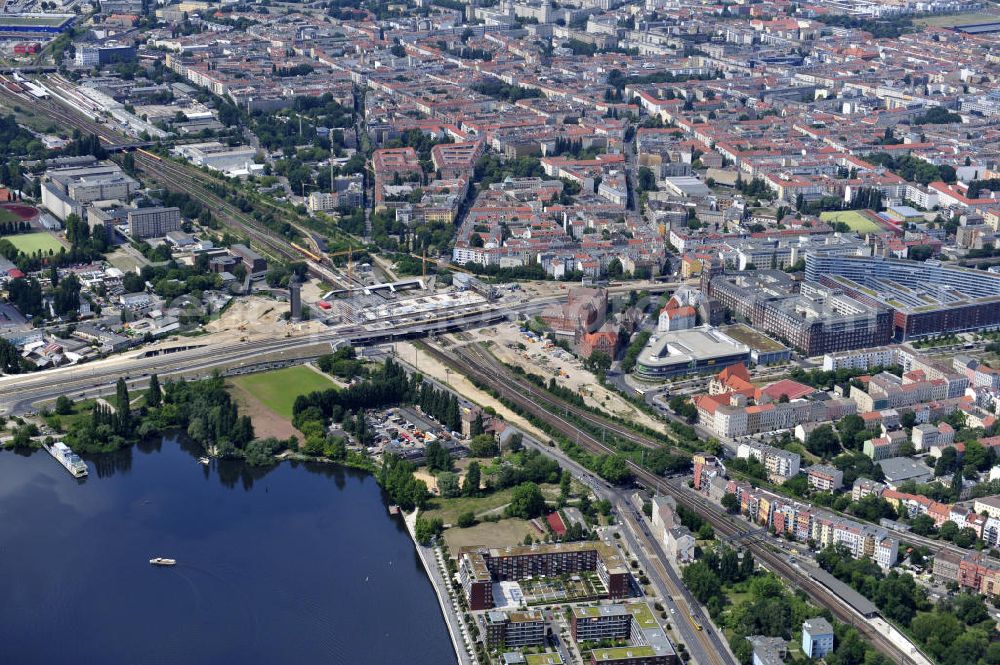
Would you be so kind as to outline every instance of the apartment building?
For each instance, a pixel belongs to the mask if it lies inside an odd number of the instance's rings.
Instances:
[[[828,465],[816,464],[811,466],[807,470],[807,478],[809,486],[821,491],[838,491],[843,484],[843,471],[835,467]]]
[[[473,609],[488,609],[493,607],[492,582],[524,579],[528,577],[551,576],[577,573],[583,571],[595,571],[605,587],[607,598],[621,598],[628,595],[630,574],[620,555],[612,548],[600,543],[586,542],[499,548],[466,548],[460,552],[460,579],[470,605]]]
[[[484,613],[481,620],[487,646],[491,647],[520,648],[545,644],[546,630],[546,623],[542,612],[538,610],[507,612],[495,610]]]
[[[954,443],[955,431],[947,422],[940,422],[936,426],[928,423],[922,423],[914,426],[911,432],[911,436],[914,447],[917,452],[925,452],[936,446],[946,446]]]
[[[834,648],[834,633],[832,625],[824,617],[814,617],[802,623],[802,651],[808,658],[819,659],[832,652]]]
[[[181,230],[181,217],[179,207],[152,207],[150,208],[141,208],[129,210],[127,214],[127,220],[130,237],[137,239],[162,238],[168,233]]]
[[[728,480],[725,492],[736,495],[741,507],[741,513],[747,516],[752,522],[790,536],[799,541],[813,540],[819,549],[831,545],[843,545],[854,558],[869,557],[884,569],[890,568],[898,557],[898,541],[883,528],[851,520],[808,505],[799,503],[741,481]]]
[[[624,605],[616,604],[615,605],[581,606],[573,606],[570,627],[574,640],[579,642],[629,639],[632,632],[633,616]]]
[[[737,457],[744,459],[754,459],[760,462],[765,468],[771,481],[781,483],[799,474],[800,458],[798,454],[756,442],[739,444],[737,451]]]
[[[460,581],[467,601],[471,610],[483,610],[492,608],[494,604],[492,590],[493,581],[492,576],[483,556],[466,552],[460,555],[459,570]]]

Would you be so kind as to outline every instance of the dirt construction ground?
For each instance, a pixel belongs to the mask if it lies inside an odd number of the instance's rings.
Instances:
[[[665,432],[665,425],[638,409],[614,392],[603,388],[592,373],[583,368],[582,363],[566,351],[544,340],[533,341],[519,332],[519,326],[512,322],[462,334],[471,341],[491,341],[490,351],[504,363],[522,367],[525,371],[544,377],[546,381],[554,377],[559,385],[568,388],[581,395],[588,405],[636,422],[657,431]],[[526,348],[521,351],[518,344]]]

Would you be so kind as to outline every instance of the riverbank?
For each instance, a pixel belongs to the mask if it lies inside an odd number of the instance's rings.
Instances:
[[[469,653],[464,625],[452,602],[446,575],[446,562],[441,559],[440,550],[420,544],[416,537],[416,523],[419,510],[415,510],[410,513],[403,513],[403,519],[420,559],[437,596],[459,664],[464,665],[476,665],[476,660]]]

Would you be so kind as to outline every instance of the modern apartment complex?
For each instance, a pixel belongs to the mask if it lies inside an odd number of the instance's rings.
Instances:
[[[461,550],[459,570],[461,582],[471,609],[488,609],[493,607],[492,581],[515,581],[530,577],[553,576],[589,571],[595,571],[605,587],[607,598],[622,598],[628,594],[630,573],[619,555],[615,550],[600,543],[580,542],[500,548],[472,548]]]
[[[539,610],[508,612],[493,610],[485,613],[482,618],[482,625],[486,642],[489,647],[503,646],[507,648],[517,648],[545,644],[546,623],[543,615]]]

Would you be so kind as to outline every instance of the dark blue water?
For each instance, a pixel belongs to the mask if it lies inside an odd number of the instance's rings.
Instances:
[[[436,598],[403,524],[388,515],[379,487],[370,476],[336,467],[284,464],[265,471],[230,463],[203,467],[195,461],[199,452],[169,441],[90,460],[91,477],[79,483],[43,451],[27,457],[9,452],[0,453],[0,664],[99,665],[196,664],[444,664],[456,662]],[[177,558],[176,568],[153,568],[147,561],[154,556]]]

